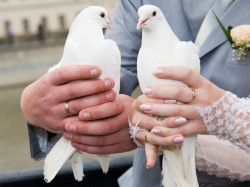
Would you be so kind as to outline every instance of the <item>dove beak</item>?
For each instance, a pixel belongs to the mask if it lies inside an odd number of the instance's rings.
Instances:
[[[138,30],[144,26],[148,19],[148,18],[144,19],[139,19],[137,26],[137,30]]]
[[[106,26],[108,29],[112,29],[112,26],[109,20],[109,19],[104,20],[106,21]]]

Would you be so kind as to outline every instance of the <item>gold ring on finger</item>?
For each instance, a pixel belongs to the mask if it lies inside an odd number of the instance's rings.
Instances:
[[[68,115],[72,115],[69,110],[69,101],[66,101],[65,104],[65,110],[67,114]]]
[[[192,88],[191,87],[192,93],[192,99],[188,102],[186,103],[189,103],[193,101],[196,97],[196,91]]]

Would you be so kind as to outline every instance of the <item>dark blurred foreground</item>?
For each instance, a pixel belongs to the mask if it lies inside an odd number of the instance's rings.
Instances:
[[[97,161],[90,161],[84,162],[84,170],[85,178],[80,182],[75,181],[70,164],[65,165],[51,183],[45,183],[43,177],[43,168],[16,171],[12,172],[0,173],[0,186],[3,187],[63,187],[76,187],[80,186],[89,187],[95,187],[99,186],[106,187],[118,187],[117,179],[132,165],[133,160],[133,156],[121,156],[123,157],[112,158],[111,161],[110,168],[107,174],[103,174],[103,173],[99,164]]]

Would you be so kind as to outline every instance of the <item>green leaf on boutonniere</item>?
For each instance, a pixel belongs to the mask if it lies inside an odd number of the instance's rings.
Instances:
[[[229,26],[228,29],[228,30],[225,28],[219,19],[213,11],[213,13],[220,26],[224,33],[231,45],[233,45],[234,42],[233,41],[231,37],[230,32],[233,27]]]

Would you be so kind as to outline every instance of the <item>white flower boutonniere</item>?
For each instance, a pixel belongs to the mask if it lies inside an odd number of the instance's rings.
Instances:
[[[245,60],[248,54],[248,52],[250,49],[250,25],[241,25],[234,28],[232,28],[230,34],[232,38],[233,42],[232,46],[233,48],[238,50],[237,60]]]
[[[248,55],[249,55],[250,47],[250,25],[242,25],[232,28],[234,27],[229,26],[228,29],[226,29],[215,14],[214,14],[217,21],[222,29],[228,40],[231,44],[233,49],[233,60],[236,56],[237,60],[245,60]],[[234,54],[237,53],[236,55]]]

